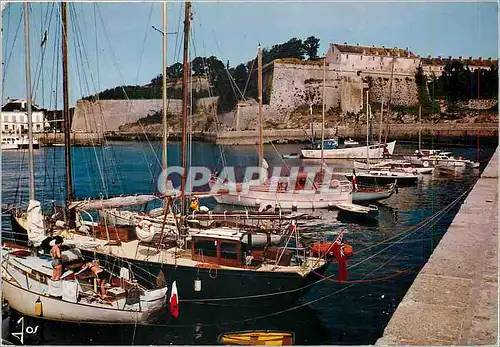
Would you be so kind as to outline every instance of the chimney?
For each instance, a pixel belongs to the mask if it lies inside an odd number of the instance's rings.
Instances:
[[[479,57],[478,60],[481,61],[482,61],[482,57]]]

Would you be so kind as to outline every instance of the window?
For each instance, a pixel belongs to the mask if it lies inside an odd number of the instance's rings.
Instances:
[[[221,256],[222,258],[231,259],[235,259],[235,261],[238,257],[237,250],[237,244],[233,243],[223,242],[221,244]]]
[[[4,127],[5,130],[8,130],[9,128],[7,124],[5,124]]]
[[[12,117],[12,122],[15,122],[13,123],[17,122],[16,116],[14,114]]]
[[[195,240],[195,254],[197,255],[201,255],[211,257],[217,257],[217,246],[216,241],[212,240]]]
[[[39,124],[38,123],[36,127],[38,131],[39,130],[41,129],[41,125]]]
[[[24,126],[22,123],[20,126],[20,130],[23,131],[24,130]]]

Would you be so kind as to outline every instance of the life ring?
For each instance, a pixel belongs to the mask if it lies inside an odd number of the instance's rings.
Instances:
[[[152,241],[155,234],[154,228],[151,222],[146,220],[142,220],[137,224],[136,229],[136,234],[139,240],[143,242],[150,242]]]
[[[426,168],[429,167],[429,163],[426,159],[425,162],[424,160],[422,164],[424,168],[425,166]]]

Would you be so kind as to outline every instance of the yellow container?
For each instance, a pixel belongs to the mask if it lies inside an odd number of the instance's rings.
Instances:
[[[38,298],[35,303],[35,313],[36,315],[41,317],[43,315],[43,311],[42,302],[41,303],[40,298]]]

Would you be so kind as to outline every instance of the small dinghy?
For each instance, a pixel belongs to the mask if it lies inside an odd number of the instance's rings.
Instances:
[[[368,217],[372,218],[378,215],[379,211],[377,206],[375,205],[369,205],[368,207],[350,203],[339,203],[341,204],[336,204],[336,207],[343,213],[355,216],[364,217]]]
[[[240,345],[269,346],[292,345],[294,344],[295,337],[293,332],[287,332],[260,330],[251,331],[231,332],[220,334],[218,340],[218,344],[231,345]]]

